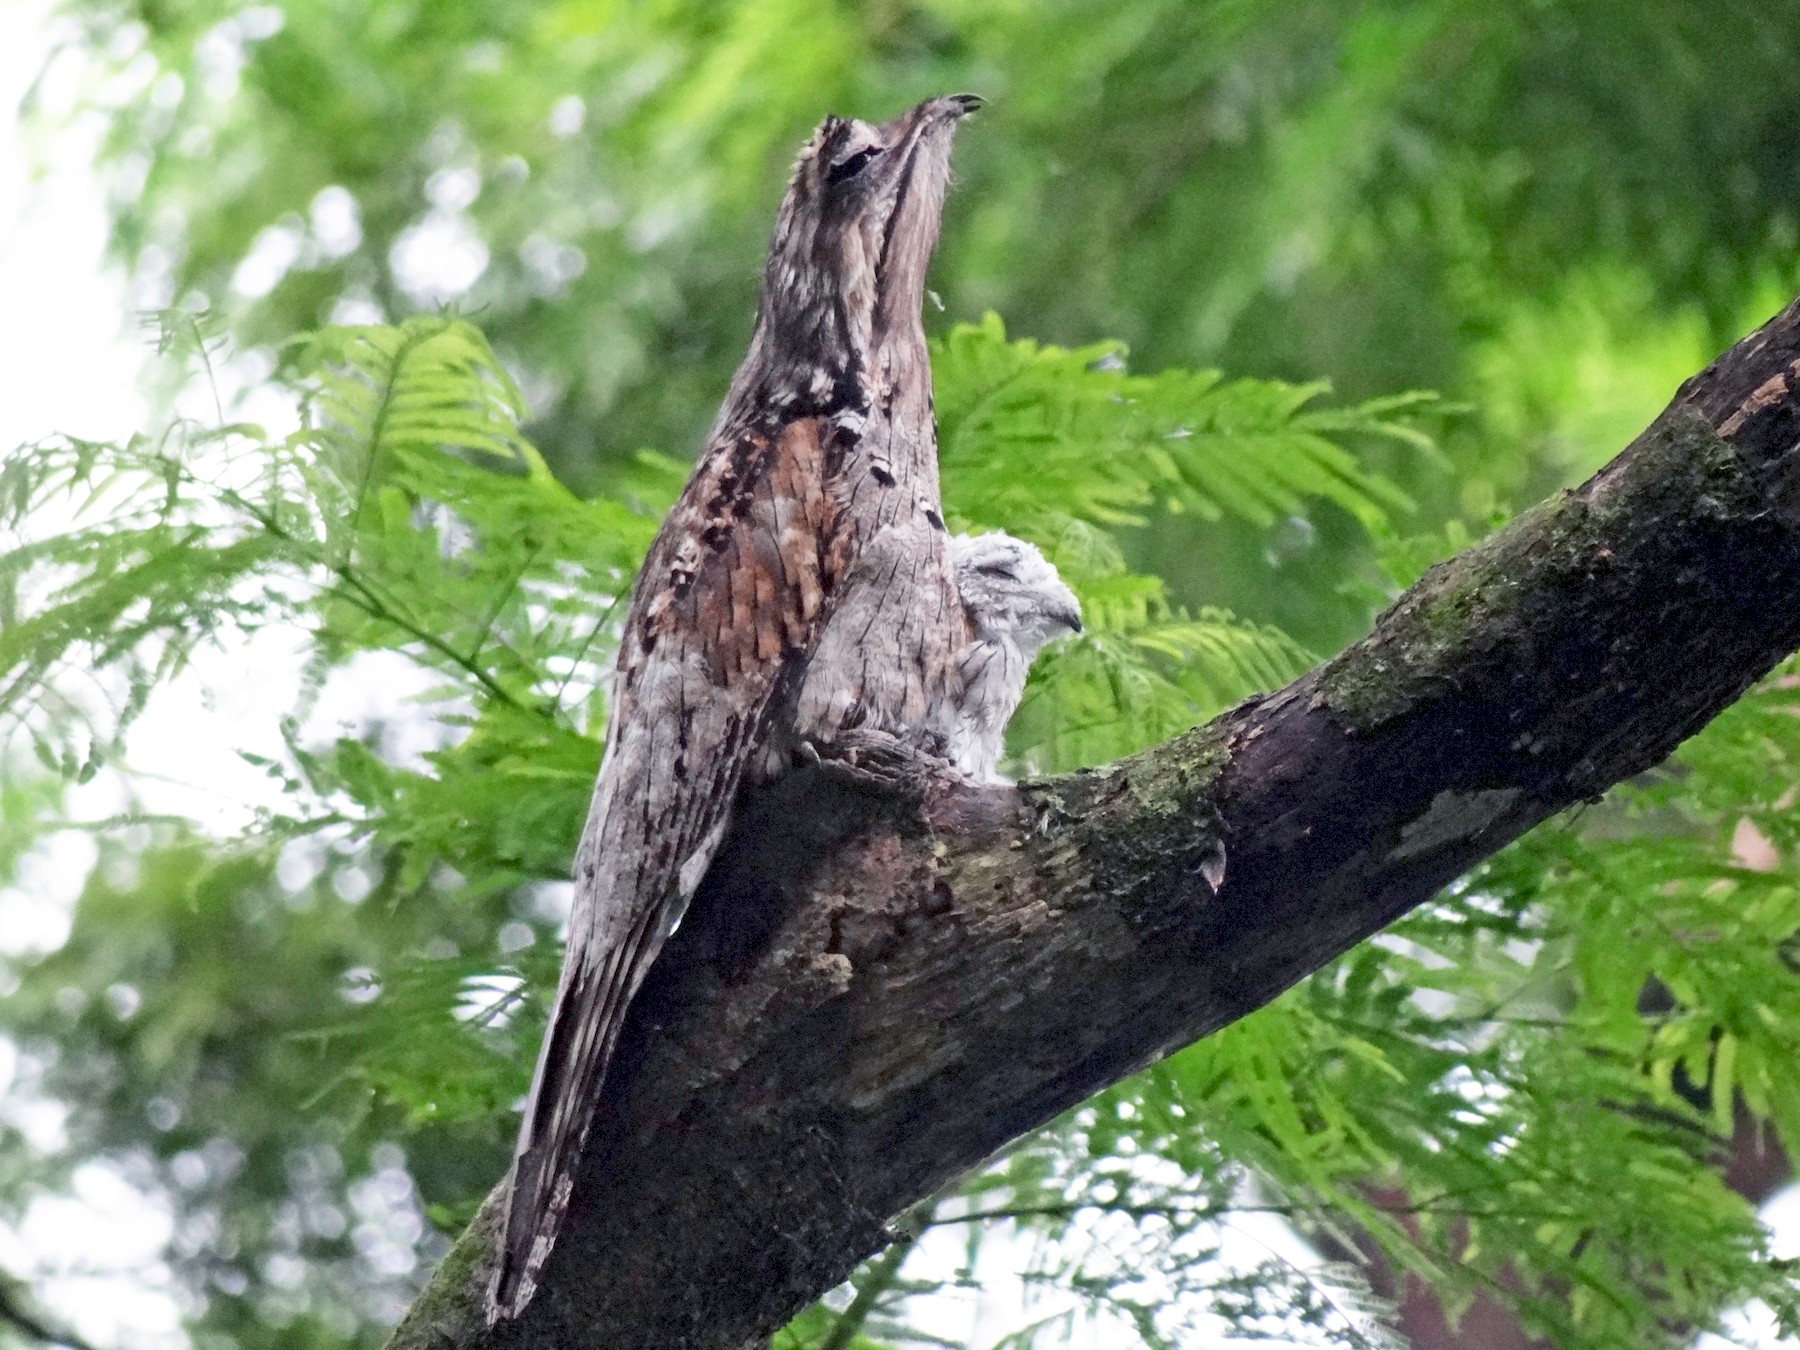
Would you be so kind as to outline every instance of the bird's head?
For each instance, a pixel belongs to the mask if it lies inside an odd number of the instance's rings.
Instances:
[[[926,267],[937,240],[955,126],[983,102],[977,95],[962,94],[931,98],[883,125],[832,116],[823,122],[800,155],[779,212],[763,284],[759,323],[776,349],[813,356],[822,367],[837,364],[840,357],[862,360],[897,334],[918,337]]]
[[[1082,630],[1079,602],[1054,568],[1034,545],[1003,533],[954,536],[950,545],[959,592],[977,638],[1013,641],[1028,659],[1050,641]]]

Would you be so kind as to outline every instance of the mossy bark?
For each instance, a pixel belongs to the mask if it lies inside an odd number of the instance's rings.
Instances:
[[[864,799],[814,775],[797,775],[754,799],[634,1011],[566,1229],[537,1298],[517,1322],[487,1328],[478,1297],[492,1232],[479,1220],[394,1338],[394,1347],[676,1347],[733,1350],[756,1344],[886,1241],[886,1220],[1095,1090],[1263,1004],[1545,817],[1657,762],[1800,643],[1800,398],[1800,304],[1690,381],[1671,410],[1605,470],[1424,577],[1361,642],[1290,687],[1110,768],[1008,790],[935,783],[922,810]]]

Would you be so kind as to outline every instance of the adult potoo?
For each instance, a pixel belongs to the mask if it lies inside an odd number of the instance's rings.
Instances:
[[[959,535],[950,542],[957,584],[972,631],[972,641],[958,653],[954,720],[950,736],[950,756],[958,770],[978,783],[1002,783],[1009,781],[996,772],[1005,726],[1020,702],[1031,662],[1048,642],[1082,629],[1079,601],[1034,545],[1001,532],[973,536]]]
[[[798,748],[825,751],[852,730],[860,740],[892,736],[924,748],[948,740],[931,719],[947,708],[955,655],[968,641],[940,509],[930,374],[920,312],[926,267],[937,240],[954,126],[981,101],[965,94],[928,100],[883,126],[829,117],[802,152],[778,214],[751,343],[690,479],[653,543],[633,589],[621,638],[604,759],[575,863],[575,895],[561,980],[526,1109],[512,1177],[500,1263],[490,1295],[490,1319],[515,1315],[528,1303],[568,1205],[576,1165],[626,1009],[687,905],[725,832],[741,785],[785,770]]]

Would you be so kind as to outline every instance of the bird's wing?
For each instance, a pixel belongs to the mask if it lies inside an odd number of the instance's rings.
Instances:
[[[809,417],[768,433],[726,435],[707,453],[657,537],[635,586],[620,650],[607,748],[576,862],[575,892],[561,982],[527,1104],[512,1180],[501,1260],[491,1293],[490,1317],[513,1316],[529,1300],[569,1202],[575,1168],[626,1008],[691,897],[729,824],[731,803],[746,769],[760,750],[778,693],[816,644],[819,625],[848,551],[830,486],[830,424]]]

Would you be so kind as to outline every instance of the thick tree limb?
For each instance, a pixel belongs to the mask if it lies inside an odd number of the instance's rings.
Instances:
[[[1687,384],[1669,410],[1611,465],[1427,576],[1378,622],[1372,635],[1289,687],[1109,769],[998,791],[937,785],[921,813],[870,804],[807,775],[787,780],[754,805],[646,994],[621,1056],[620,1108],[597,1128],[568,1228],[523,1319],[490,1331],[480,1315],[494,1213],[484,1210],[394,1338],[394,1347],[750,1347],[887,1241],[886,1220],[1092,1092],[1260,1006],[1546,817],[1657,763],[1800,642],[1800,301]]]

